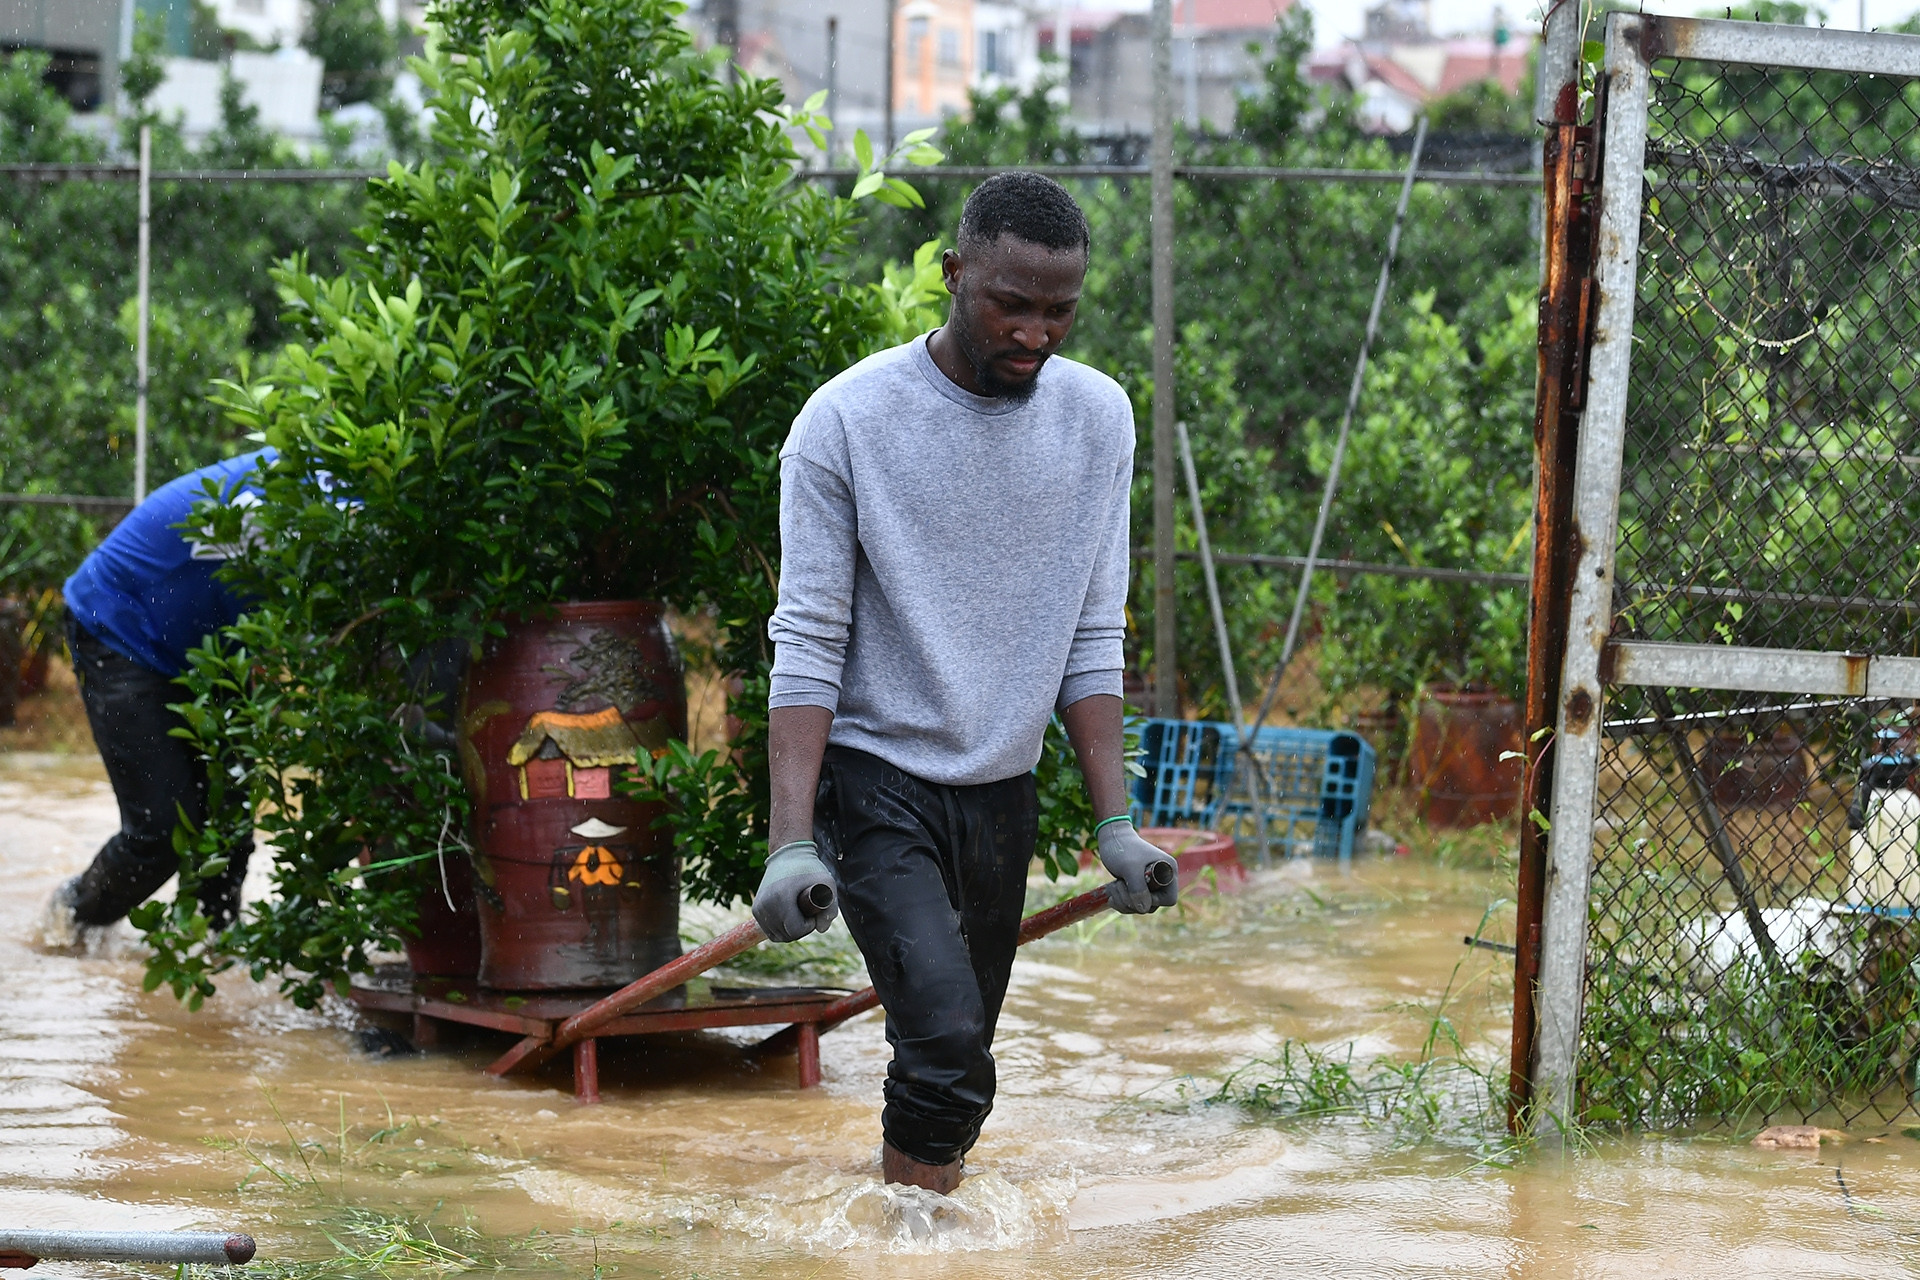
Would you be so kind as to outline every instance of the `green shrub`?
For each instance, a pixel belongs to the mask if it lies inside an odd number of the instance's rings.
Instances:
[[[857,219],[852,201],[793,180],[793,130],[819,131],[819,118],[783,106],[777,82],[744,77],[730,85],[692,44],[673,0],[449,0],[432,61],[415,61],[436,110],[433,156],[370,185],[362,249],[342,275],[322,276],[297,257],[275,273],[298,340],[269,368],[226,385],[224,408],[276,450],[249,550],[229,571],[258,601],[241,623],[195,658],[187,716],[216,766],[216,785],[242,787],[272,842],[276,897],[223,937],[206,938],[191,893],[223,847],[218,830],[184,838],[179,898],[140,917],[157,957],[150,976],[195,1002],[212,991],[211,974],[237,958],[305,1004],[412,928],[415,887],[432,860],[468,844],[469,803],[452,760],[415,742],[403,726],[407,660],[449,639],[477,648],[509,616],[569,598],[652,597],[717,617],[714,662],[744,684],[732,707],[745,725],[723,757],[670,756],[651,779],[669,797],[690,893],[722,901],[751,891],[764,855],[766,622],[776,595],[778,446],[811,390],[891,337],[924,304],[911,279],[855,286],[844,267]],[[884,200],[912,201],[911,188],[876,175],[862,185]],[[914,136],[903,149],[916,160],[939,157]]]
[[[1369,371],[1364,406],[1352,431],[1338,505],[1343,552],[1359,560],[1525,573],[1530,565],[1532,484],[1531,436],[1534,322],[1530,297],[1506,297],[1504,322],[1485,326],[1471,345],[1459,325],[1440,316],[1429,293],[1413,299],[1400,344],[1385,351]],[[1325,606],[1321,677],[1331,698],[1371,686],[1402,702],[1428,682],[1480,685],[1517,697],[1524,681],[1526,591],[1521,587],[1367,575],[1338,588],[1316,583]],[[1322,473],[1330,461],[1335,427],[1327,425],[1316,432],[1311,454]]]

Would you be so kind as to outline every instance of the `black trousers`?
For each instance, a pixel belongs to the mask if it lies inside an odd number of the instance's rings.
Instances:
[[[196,748],[170,732],[185,723],[168,705],[186,700],[187,692],[172,679],[116,652],[71,620],[66,633],[89,722],[119,807],[121,826],[78,879],[75,918],[84,925],[109,925],[154,894],[179,868],[172,837],[182,811],[197,828],[207,820],[207,762]],[[233,920],[252,845],[250,835],[229,852],[229,867],[221,876],[203,883],[199,896],[202,909],[217,929]]]
[[[1013,963],[1037,825],[1035,782],[1030,774],[980,786],[945,786],[915,777],[868,753],[834,746],[826,752],[816,806],[816,841],[836,872],[843,916],[866,961],[881,1002],[893,1055],[884,1089],[883,1131],[892,1147],[926,1164],[948,1164],[971,1149],[992,1106],[996,1078],[991,1043]]]

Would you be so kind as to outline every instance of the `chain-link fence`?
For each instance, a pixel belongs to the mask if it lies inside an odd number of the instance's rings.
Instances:
[[[1920,1043],[1920,854],[1919,707],[1904,698],[1854,696],[1901,683],[1866,678],[1920,652],[1920,430],[1920,82],[1890,75],[1677,59],[1646,39],[1646,126],[1631,370],[1622,438],[1611,639],[1599,673],[1606,694],[1594,789],[1587,985],[1579,1048],[1579,1109],[1584,1118],[1642,1126],[1895,1114],[1910,1107]]]

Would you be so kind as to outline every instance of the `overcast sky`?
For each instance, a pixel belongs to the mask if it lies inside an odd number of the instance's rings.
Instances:
[[[1493,0],[1431,0],[1433,27],[1439,34],[1484,33],[1492,29]],[[1317,40],[1321,45],[1361,34],[1365,4],[1355,0],[1305,0],[1314,13]],[[1920,0],[1866,0],[1867,26],[1897,23],[1920,9]],[[1698,0],[1673,3],[1666,0],[1646,0],[1642,8],[1648,12],[1686,16],[1711,15],[1712,8]],[[1852,27],[1859,22],[1860,0],[1837,0],[1817,7],[1826,9],[1830,25]],[[1506,10],[1517,26],[1538,26],[1539,0],[1507,0]]]

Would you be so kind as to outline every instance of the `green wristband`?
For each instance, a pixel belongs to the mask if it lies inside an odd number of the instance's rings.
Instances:
[[[1121,814],[1103,820],[1096,824],[1093,833],[1097,839],[1101,830],[1108,825],[1118,822],[1132,822],[1130,814]]]

